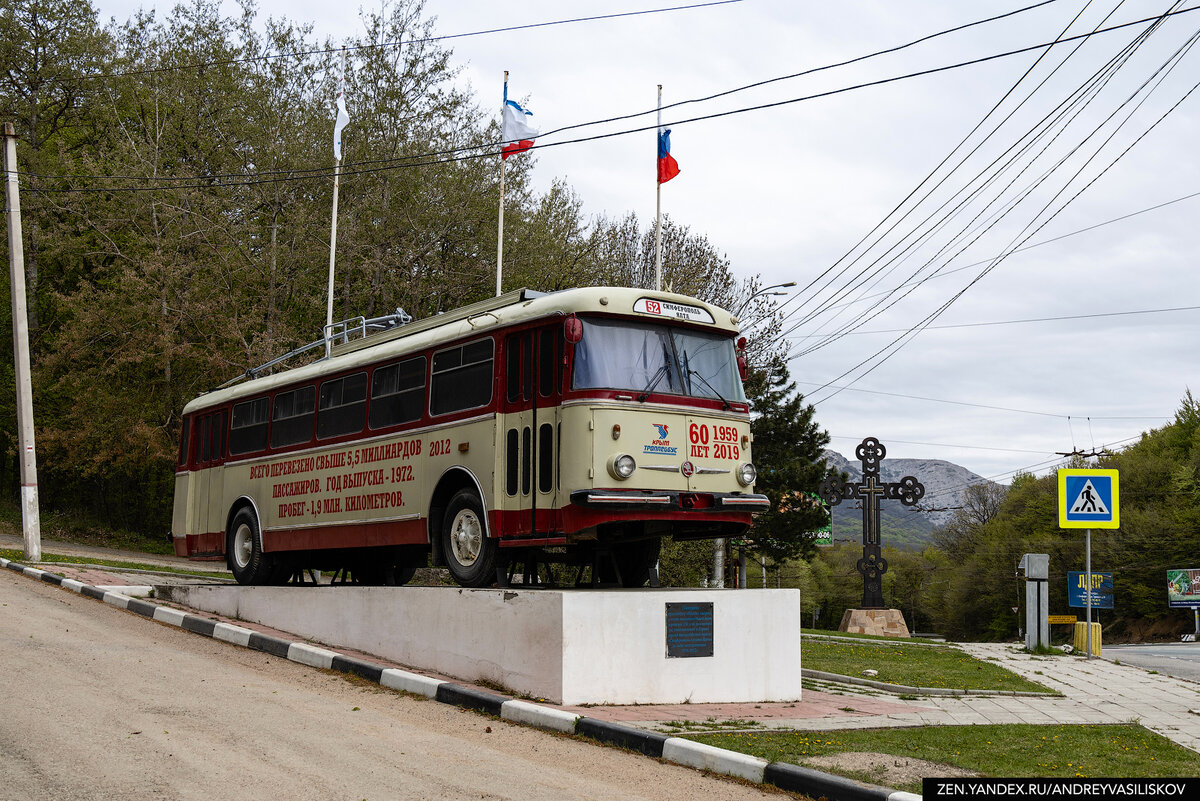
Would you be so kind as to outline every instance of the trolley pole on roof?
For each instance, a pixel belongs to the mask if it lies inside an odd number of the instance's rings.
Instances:
[[[16,138],[13,123],[4,123],[5,189],[9,251],[13,332],[19,451],[21,455],[21,501],[24,555],[27,560],[37,562],[41,560],[40,526],[32,399],[23,243],[19,199],[19,188],[16,164]]]

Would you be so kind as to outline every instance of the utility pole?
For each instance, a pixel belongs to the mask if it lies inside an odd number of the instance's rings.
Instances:
[[[9,251],[16,393],[17,397],[18,441],[21,458],[21,502],[25,560],[36,562],[41,560],[40,524],[33,416],[23,241],[20,213],[19,190],[16,163],[16,138],[13,124],[5,122],[4,127],[5,153],[5,189]]]

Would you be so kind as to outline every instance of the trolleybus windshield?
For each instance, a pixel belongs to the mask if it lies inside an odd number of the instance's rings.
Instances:
[[[746,400],[739,375],[733,340],[728,336],[710,334],[681,327],[584,318],[584,333],[575,350],[573,382],[574,389],[602,388],[631,390],[645,396],[652,392],[742,402]]]

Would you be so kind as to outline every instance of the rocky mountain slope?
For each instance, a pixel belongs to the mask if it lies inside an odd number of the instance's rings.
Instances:
[[[974,483],[985,481],[983,477],[959,465],[944,460],[928,459],[894,459],[885,457],[881,465],[880,478],[887,482],[894,482],[911,475],[925,486],[925,496],[916,507],[907,507],[898,501],[883,501],[881,506],[882,520],[881,540],[883,545],[905,548],[920,548],[929,543],[932,530],[950,520],[965,488]],[[861,541],[862,513],[856,502],[844,501],[834,508],[834,541]],[[831,471],[847,473],[851,482],[862,480],[861,462],[827,449],[823,455]]]

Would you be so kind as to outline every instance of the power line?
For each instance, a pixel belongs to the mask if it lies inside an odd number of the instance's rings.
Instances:
[[[938,330],[993,326],[1099,318],[1200,310],[1200,305],[1192,306],[1154,309],[1085,314],[1011,320],[942,325],[938,326],[928,326],[923,330]],[[859,335],[906,332],[910,329],[879,329],[868,331],[850,331],[846,335]],[[823,335],[807,335],[790,338],[799,339],[817,337]]]
[[[1043,43],[939,67],[935,67],[794,98],[665,122],[663,126],[677,126],[727,117],[825,98],[859,90],[968,67],[1049,47],[1063,42],[1079,40],[1140,24],[1161,17],[1154,17],[1121,24],[1053,42]],[[367,174],[401,168],[410,168],[499,156],[499,146],[490,144],[450,149],[432,153],[368,162],[352,162],[342,166],[342,177]],[[232,176],[198,176],[157,179],[183,181],[192,180],[205,182],[165,187],[128,187],[38,188],[45,193],[159,191],[163,189],[208,189],[290,182],[331,177],[331,168],[315,168],[308,170],[289,171],[289,176],[275,179],[223,181],[218,178]],[[536,150],[588,142],[656,130],[659,126],[655,124],[618,131],[535,145],[530,150]],[[89,179],[112,180],[106,175],[47,176],[26,172],[20,174],[31,178],[67,180]],[[1200,6],[1169,12],[1166,16],[1173,16],[1199,10]],[[124,176],[124,180],[155,180],[149,176]],[[466,153],[452,158],[434,158],[440,154]],[[385,165],[364,169],[354,169],[366,163]]]
[[[1070,184],[1098,155],[1149,96],[1175,68],[1200,37],[1198,31],[1148,79],[1080,143],[1058,162],[1056,168],[1081,149],[1085,143],[1110,121],[1161,73],[1158,83],[1124,118],[1094,152],[1029,222],[1010,248],[976,276],[962,289],[906,332],[887,345],[861,361],[833,380],[839,380],[858,370],[870,362],[875,362],[850,383],[856,381],[872,371],[896,353],[1007,257],[1017,247],[1023,244],[1054,219],[1125,156],[1200,86],[1200,82],[1192,86],[1186,93],[1100,171],[1039,224],[1033,225],[1066,190]],[[1052,168],[1027,191],[1022,199],[1026,197],[1052,173]],[[817,405],[837,392],[813,403]]]
[[[1200,196],[1200,192],[1196,192],[1135,211],[1070,232],[1018,248],[1009,254],[1012,255],[1050,244],[1118,222]],[[827,307],[831,310],[890,294],[898,289],[937,278],[942,278],[970,268],[988,264],[1000,256],[992,256],[987,258],[955,268],[941,271],[924,279],[902,283],[894,289],[860,297],[856,300]],[[825,335],[808,335],[792,336],[784,334],[779,338],[798,339],[812,338]],[[748,325],[741,328],[743,332],[764,319],[768,319],[769,315],[758,318]]]
[[[1033,5],[924,36],[909,42],[843,61],[829,64],[792,74],[767,79],[704,97],[678,101],[662,108],[667,110],[685,105],[704,102],[773,83],[805,76],[897,52],[927,41],[972,27],[1008,17],[1049,4],[1059,0],[1044,0]],[[244,178],[244,173],[201,176],[131,176],[126,175],[96,176],[110,180],[136,180],[170,182],[193,180],[237,179]],[[490,144],[430,152],[418,155],[354,162],[347,166],[360,166],[373,164],[400,164],[413,159],[421,159],[454,154],[491,146]],[[541,133],[539,139],[565,131],[596,125],[628,120],[659,112],[658,107],[644,111],[565,126]],[[281,170],[260,172],[255,175],[296,175],[302,173],[326,178],[331,173],[327,167],[300,170]],[[461,34],[415,41],[433,41],[439,38],[452,38],[513,29],[496,29],[469,34]],[[542,23],[518,27],[533,27],[604,18],[593,17],[549,23]],[[654,10],[661,11],[688,9],[721,3],[713,3]],[[67,179],[86,176],[59,175],[55,176],[40,175],[42,179]],[[214,64],[237,63],[256,60],[260,56],[231,62],[208,62]],[[294,55],[335,52],[335,50],[318,50]],[[163,68],[163,70],[187,69],[185,67]],[[490,156],[496,153],[488,151],[479,156]],[[391,45],[370,45],[365,48]],[[120,76],[128,73],[113,73]]]
[[[714,0],[709,2],[686,5],[539,22],[460,33],[362,45],[295,51],[234,59],[208,61],[169,67],[150,68],[109,73],[100,73],[80,76],[86,79],[102,80],[108,78],[137,76],[242,64],[296,57],[302,58],[317,55],[330,55],[344,50],[357,51],[402,47],[486,35],[511,32],[563,25],[686,10],[737,3],[743,0]]]
[[[1159,17],[1147,30],[1141,32],[1103,67],[1094,74],[1082,88],[1076,90],[1025,134],[969,182],[968,186],[981,178],[1007,156],[1008,161],[976,188],[972,190],[946,215],[931,228],[922,233],[894,257],[893,261],[904,258],[908,252],[919,246],[923,240],[928,241],[936,232],[964,210],[968,204],[980,196],[987,187],[994,182],[1011,167],[1055,127],[1059,127],[1064,131],[1099,94],[1117,71],[1162,23],[1163,18]],[[915,283],[906,283],[886,293],[888,297],[907,285],[913,287],[888,304],[885,308],[889,308],[907,297],[917,286],[931,279],[943,271],[946,265],[952,261],[1009,214],[1052,174],[1054,170],[1047,170],[1038,181],[1024,191],[1018,199],[1007,203],[1007,207],[989,223],[965,246],[961,248],[945,263]],[[833,342],[849,331],[862,325],[868,312],[864,311],[848,323],[842,325],[839,331],[826,335],[824,342],[819,345],[808,347],[801,355]],[[968,227],[956,234],[931,257],[914,272],[910,279],[919,275],[927,269],[952,246],[954,242],[968,232],[971,225],[982,216],[982,211],[969,223]],[[1079,49],[1079,44],[1075,49],[1046,76],[1039,84],[1005,119],[1000,125],[1012,118],[1016,110],[1030,99],[1034,93],[1045,86],[1050,77],[1062,67]],[[963,159],[939,182],[939,186],[947,180],[953,172],[966,163],[967,158],[979,150],[981,146],[999,130],[999,124]],[[964,190],[959,190],[919,224],[923,226],[944,209]],[[793,331],[801,324],[828,309],[832,300],[824,302],[826,309],[816,309],[790,328],[786,333]],[[1047,150],[1054,140],[1052,138],[1033,159],[1018,173],[1017,178],[1032,166]],[[994,198],[985,204],[985,209],[996,203],[1006,190],[1012,186],[1016,177]],[[884,255],[893,250],[906,239],[917,234],[915,230],[901,238],[900,242],[888,249]],[[915,206],[893,224],[891,230],[895,229],[904,218],[915,211]],[[1004,255],[992,261],[983,274],[995,267]],[[1065,116],[1073,106],[1079,106],[1068,120]],[[838,294],[847,294],[853,287],[845,287]],[[930,190],[918,204],[929,198],[934,190]],[[851,281],[857,281],[867,270],[863,270]],[[871,266],[878,264],[883,257],[879,258]],[[1024,145],[1020,144],[1035,133]],[[895,265],[887,271],[895,270]],[[882,266],[875,271],[877,275]],[[1085,143],[1090,136],[1083,139]],[[1082,146],[1077,144],[1075,150]],[[882,237],[874,243],[878,244]]]
[[[1053,453],[1053,451],[1004,448],[996,447],[926,442],[899,440],[888,438],[887,442],[892,443],[939,447],[977,450],[1034,454],[1046,454]],[[861,438],[830,434],[831,438],[838,439],[846,439],[859,440]]]
[[[801,293],[796,293],[784,306],[800,298],[802,293],[824,279],[824,284],[817,293],[826,291],[835,281],[829,274],[849,258],[848,266],[852,266],[861,260],[871,248],[879,244],[886,236],[894,231],[927,200],[990,139],[1021,109],[1045,83],[1083,47],[1080,41],[1055,68],[988,133],[933,186],[906,211],[901,214],[894,222],[857,256],[851,259],[852,254],[861,247],[912,199],[983,126],[1000,109],[1003,104],[1032,73],[1039,63],[1049,54],[1049,50],[1039,56],[1034,62],[984,115],[975,125],[921,181],[865,235],[844,254],[809,283]],[[844,288],[835,292],[833,297],[825,301],[780,335],[789,334],[804,323],[831,308],[838,295],[852,290],[852,285],[862,277],[867,270],[879,263],[882,256],[848,282]],[[1061,40],[1082,14],[1082,9],[1062,30],[1055,41]],[[808,304],[807,299],[782,317],[784,321],[796,314]],[[1093,28],[1098,29],[1111,17],[1111,13]],[[894,245],[882,254],[885,256],[899,245]],[[926,223],[934,216],[930,214],[921,224]],[[902,238],[901,242],[908,238],[909,234]],[[945,203],[935,213],[945,207]],[[889,295],[897,290],[889,290]],[[904,249],[909,250],[913,244]],[[974,192],[982,191],[982,187]]]
[[[865,389],[851,386],[836,386],[829,383],[819,384],[815,382],[795,381],[795,383],[803,385],[828,387],[842,391],[849,391],[955,405],[1039,416],[1067,419],[1080,416],[1004,407],[907,394]],[[1169,415],[1145,416],[1102,416],[1092,415],[1090,419],[1101,420],[1158,420],[1169,419]]]

